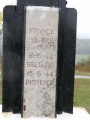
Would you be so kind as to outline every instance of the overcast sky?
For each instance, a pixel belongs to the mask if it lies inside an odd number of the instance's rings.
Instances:
[[[76,8],[78,13],[77,26],[77,36],[79,37],[86,38],[90,38],[90,0],[67,0],[68,2],[67,7],[72,7]]]
[[[78,12],[77,27],[77,37],[82,38],[90,38],[90,12],[89,14],[90,10],[90,0],[67,0],[68,2],[67,7],[69,7],[76,8]],[[0,0],[0,10],[1,12],[4,5],[5,7],[6,3],[8,5],[17,3],[16,2],[16,0]]]

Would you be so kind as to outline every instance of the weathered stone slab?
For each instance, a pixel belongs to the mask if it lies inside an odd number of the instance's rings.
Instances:
[[[25,43],[25,52],[24,71],[24,77],[23,96],[23,117],[26,118],[33,116],[40,117],[56,117],[56,81],[57,63],[58,37],[58,31],[59,13],[59,9],[57,8],[31,6],[27,6],[26,9],[26,21],[25,26],[26,24]]]

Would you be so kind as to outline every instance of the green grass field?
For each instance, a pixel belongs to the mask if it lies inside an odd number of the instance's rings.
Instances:
[[[88,72],[75,70],[75,75],[79,75],[90,76],[90,72],[88,70]]]
[[[74,106],[86,108],[86,109],[90,114],[90,79],[76,79],[75,82],[74,98]],[[1,75],[0,76],[0,105],[2,102],[2,86],[1,88],[2,84]]]
[[[75,84],[74,97],[74,106],[78,106],[81,107],[86,108],[86,109],[90,114],[90,79],[77,79],[75,80]]]

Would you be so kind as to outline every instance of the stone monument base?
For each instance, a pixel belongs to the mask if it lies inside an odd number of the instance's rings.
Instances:
[[[33,117],[26,119],[21,118],[21,115],[19,114],[13,114],[12,112],[6,113],[2,113],[2,105],[0,105],[0,120],[41,120],[39,119],[44,120],[42,119],[47,120],[90,120],[90,115],[89,114],[84,108],[74,107],[74,111],[73,109],[74,113],[72,114],[64,113],[60,115],[59,116],[58,114],[56,119],[45,118],[42,118],[38,117],[40,118],[34,117]]]

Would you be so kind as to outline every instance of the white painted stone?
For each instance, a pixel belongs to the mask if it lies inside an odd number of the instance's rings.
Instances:
[[[63,111],[63,114],[57,115],[57,119],[56,118],[54,119],[50,118],[52,119],[48,118],[42,117],[44,118],[38,117],[39,118],[35,117],[31,117],[26,119],[21,118],[21,115],[19,114],[14,114],[10,112],[11,113],[6,112],[8,113],[2,113],[2,105],[0,105],[0,120],[86,120],[90,120],[90,115],[84,108],[74,107],[73,112],[73,114],[64,113]]]
[[[56,81],[57,61],[57,54],[58,46],[57,48],[58,40],[58,31],[59,13],[59,9],[57,8],[43,7],[33,6],[29,6],[27,7],[26,8],[26,25],[25,44],[25,53],[24,72],[24,80],[23,97],[23,117],[26,118],[33,116],[38,117],[52,117],[52,118],[56,116]]]

